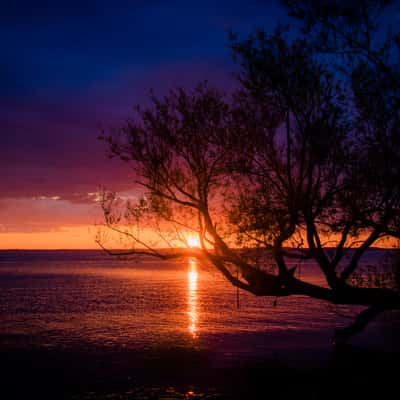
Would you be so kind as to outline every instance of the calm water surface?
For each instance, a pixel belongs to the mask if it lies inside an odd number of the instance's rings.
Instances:
[[[306,352],[328,348],[333,329],[347,324],[351,321],[343,315],[354,316],[360,307],[336,307],[320,301],[298,296],[278,300],[275,308],[272,298],[258,298],[240,290],[238,308],[236,290],[215,270],[192,259],[169,262],[148,258],[138,260],[113,258],[97,251],[10,251],[0,253],[0,337],[3,345],[10,346],[66,347],[71,346],[114,346],[142,350],[168,345],[203,348],[225,357],[243,357],[302,349]],[[396,348],[398,324],[391,316],[385,314],[355,340],[362,345],[373,346],[390,351]],[[309,281],[322,283],[323,279],[313,265],[302,264],[300,271]],[[370,252],[368,261],[373,262],[381,253]]]

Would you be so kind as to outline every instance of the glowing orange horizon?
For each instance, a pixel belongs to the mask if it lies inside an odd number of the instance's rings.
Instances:
[[[49,250],[58,249],[62,250],[97,249],[101,248],[95,243],[96,229],[93,225],[84,225],[82,226],[64,226],[54,231],[36,232],[0,232],[0,250],[18,249]],[[201,247],[199,237],[187,235],[185,239],[185,243],[180,242],[175,244],[177,248],[184,246],[191,248],[197,248]],[[375,242],[374,246],[384,248],[399,248],[399,242],[394,239],[386,239]],[[149,230],[141,237],[145,240],[153,240],[157,236]],[[334,247],[335,243],[332,239],[327,247]],[[162,243],[156,247],[163,248]]]
[[[62,227],[58,230],[41,232],[0,232],[0,250],[14,249],[19,250],[23,249],[30,250],[61,250],[98,249],[99,247],[94,240],[95,235],[93,226],[79,226],[75,227]]]

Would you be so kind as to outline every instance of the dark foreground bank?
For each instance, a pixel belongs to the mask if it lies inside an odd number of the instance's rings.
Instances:
[[[211,361],[212,355],[200,350],[175,347],[162,347],[140,352],[122,349],[84,348],[46,349],[42,348],[18,349],[2,348],[0,352],[2,399],[154,399],[313,399],[350,399],[395,398],[398,391],[398,367],[399,353],[379,353],[349,346],[333,351],[329,360],[319,362],[294,365],[276,357],[241,360],[228,366],[216,365]]]

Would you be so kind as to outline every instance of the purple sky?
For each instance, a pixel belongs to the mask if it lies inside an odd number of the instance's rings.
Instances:
[[[0,233],[48,232],[67,226],[91,225],[98,217],[98,209],[89,193],[96,192],[100,186],[119,191],[132,190],[132,171],[120,161],[107,159],[105,145],[97,140],[103,129],[121,126],[129,115],[133,104],[146,101],[150,87],[160,94],[175,86],[191,86],[204,79],[226,88],[233,84],[232,73],[235,67],[227,43],[227,31],[231,29],[244,35],[261,26],[272,29],[279,21],[285,21],[285,14],[275,1],[119,1],[47,1],[5,1],[0,14],[0,39],[3,51],[0,69],[0,123],[2,127],[0,138],[0,167],[2,172],[0,196]]]

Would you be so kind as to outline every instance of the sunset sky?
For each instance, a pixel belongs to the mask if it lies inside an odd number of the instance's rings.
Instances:
[[[120,192],[136,193],[132,183],[132,171],[119,161],[107,159],[106,147],[96,139],[102,131],[121,126],[130,114],[131,105],[146,101],[150,87],[160,94],[177,85],[189,87],[201,80],[206,79],[228,89],[233,83],[234,64],[227,43],[227,32],[231,29],[245,36],[259,25],[268,28],[285,21],[285,15],[276,2],[255,0],[251,1],[77,1],[5,1],[0,16],[0,39],[2,46],[0,116],[2,131],[0,138],[1,187],[0,194],[0,248],[94,248],[92,227],[101,217],[94,193],[101,187]]]

